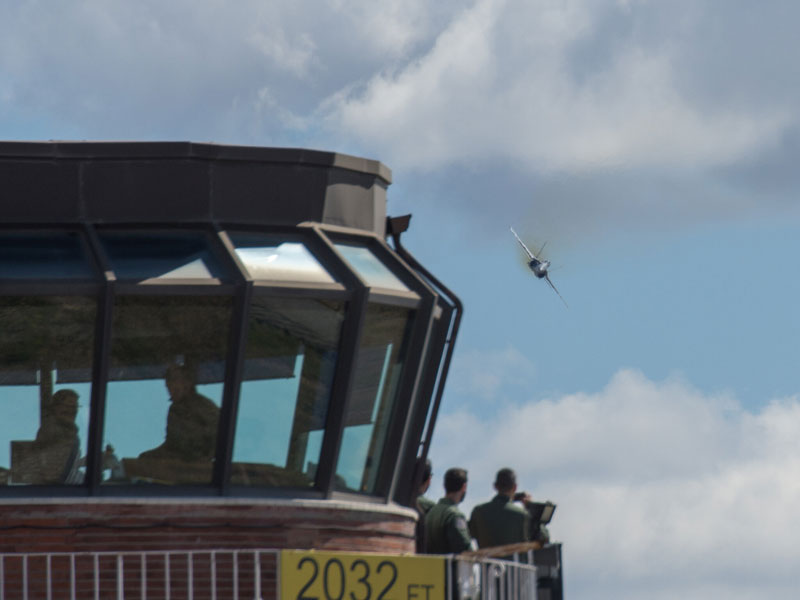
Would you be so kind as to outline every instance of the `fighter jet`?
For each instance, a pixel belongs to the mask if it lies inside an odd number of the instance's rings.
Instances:
[[[550,286],[555,292],[566,306],[569,307],[548,276],[548,270],[550,266],[550,261],[537,258],[521,240],[512,227],[510,229],[514,236],[525,251],[529,258],[528,266],[538,279],[545,279]],[[539,255],[540,255],[546,244],[546,242],[539,251]]]

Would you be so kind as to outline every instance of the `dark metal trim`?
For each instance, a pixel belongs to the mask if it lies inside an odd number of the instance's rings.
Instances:
[[[117,290],[120,295],[143,296],[162,296],[166,295],[181,296],[221,296],[232,295],[236,290],[236,285],[231,283],[222,284],[218,282],[208,285],[200,283],[196,280],[186,280],[192,283],[178,284],[166,280],[158,284],[141,285],[120,279],[117,284]]]
[[[217,242],[230,263],[229,268],[235,271],[241,280],[234,296],[235,300],[231,313],[225,380],[218,429],[216,459],[213,480],[219,487],[219,495],[227,495],[230,477],[233,446],[235,437],[244,360],[246,352],[250,308],[253,292],[253,282],[236,255],[230,239],[222,230],[216,230]]]
[[[400,503],[412,507],[421,481],[416,481],[422,474],[416,472],[418,454],[423,433],[427,420],[447,340],[454,308],[440,296],[437,301],[439,316],[435,318],[431,334],[423,363],[422,380],[415,399],[415,405],[410,415],[407,442],[402,449],[402,454],[397,461],[398,480],[391,498]]]
[[[379,485],[375,491],[383,494],[387,501],[392,497],[399,475],[396,468],[393,468],[402,452],[402,448],[408,443],[408,434],[410,418],[416,397],[416,393],[421,379],[422,361],[433,324],[433,313],[437,297],[435,293],[429,291],[426,298],[424,298],[414,316],[415,320],[406,351],[406,359],[400,378],[400,387],[397,391],[397,397],[390,422],[396,425],[389,428],[379,468]],[[403,423],[402,431],[397,427],[397,423]]]
[[[226,362],[226,370],[217,440],[216,462],[214,468],[214,480],[220,488],[220,495],[226,495],[230,479],[233,445],[235,437],[243,367],[247,341],[250,308],[252,297],[252,282],[243,282],[236,298],[236,302],[231,312],[231,323],[229,333],[229,347]]]
[[[320,242],[319,248],[326,250],[325,261],[335,267],[349,288],[353,290],[353,295],[347,306],[339,346],[337,352],[337,362],[322,445],[316,479],[318,487],[327,499],[332,497],[337,466],[344,430],[344,418],[349,404],[351,387],[353,382],[358,349],[366,311],[368,290],[357,274],[349,270],[345,262],[333,245],[319,228],[312,227]]]
[[[400,239],[401,235],[405,230],[401,227],[394,229],[393,221],[390,217],[387,221],[387,230],[392,237],[396,253],[412,268],[428,280],[454,307],[454,313],[447,342],[447,351],[441,363],[435,395],[427,422],[427,429],[421,443],[419,459],[424,461],[427,457],[447,377],[463,312],[463,305],[459,298],[418,262],[403,246]],[[410,215],[403,217],[398,217],[397,222],[403,222],[407,228]],[[413,472],[413,466],[404,469],[409,478]],[[420,482],[415,480],[412,486],[411,491],[418,489]],[[420,471],[416,477],[422,476]]]
[[[2,280],[0,284],[0,296],[20,296],[24,295],[39,296],[59,296],[92,295],[99,293],[103,286],[103,282],[95,281],[87,281],[63,280],[58,283],[45,281],[17,280]]]
[[[106,284],[99,295],[97,306],[94,355],[93,359],[91,393],[89,427],[89,437],[87,445],[86,484],[91,495],[96,494],[102,481],[102,459],[108,370],[111,358],[109,350],[111,346],[112,324],[115,290],[115,283],[113,273],[105,269],[103,262],[105,256],[102,252],[99,240],[93,230],[87,226],[86,234],[94,254],[105,274]]]
[[[386,290],[383,288],[370,288],[369,295],[369,301],[375,303],[384,304],[414,309],[418,307],[423,300],[417,293],[400,293]]]

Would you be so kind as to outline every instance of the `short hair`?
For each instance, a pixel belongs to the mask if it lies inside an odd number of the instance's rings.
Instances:
[[[196,370],[191,366],[186,364],[182,365],[178,364],[170,364],[167,368],[165,376],[165,379],[180,379],[194,386],[197,384],[197,377]]]
[[[501,468],[496,475],[495,484],[494,484],[498,491],[503,492],[508,492],[516,486],[517,480],[515,472],[509,468]]]
[[[449,493],[459,491],[467,481],[467,471],[461,468],[451,468],[446,471],[444,477],[444,487],[446,492]]]
[[[73,389],[61,389],[54,393],[52,397],[52,405],[68,404],[76,408],[78,402],[79,396]]]
[[[421,481],[424,482],[431,478],[432,474],[432,465],[431,460],[426,458],[423,467],[422,472],[422,476]]]

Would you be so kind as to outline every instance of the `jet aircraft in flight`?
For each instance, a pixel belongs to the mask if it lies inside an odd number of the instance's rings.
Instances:
[[[510,229],[513,234],[528,256],[528,266],[538,279],[546,279],[546,281],[559,297],[566,306],[568,306],[566,302],[552,282],[549,277],[548,272],[550,265],[550,261],[541,259],[539,258],[532,252],[529,249],[519,237],[512,227]],[[539,250],[538,254],[540,255],[546,244]]]

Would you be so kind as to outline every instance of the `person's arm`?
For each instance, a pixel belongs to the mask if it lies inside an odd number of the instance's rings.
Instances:
[[[466,518],[462,516],[455,516],[448,521],[447,532],[449,546],[455,554],[471,549],[471,538],[467,523]]]

